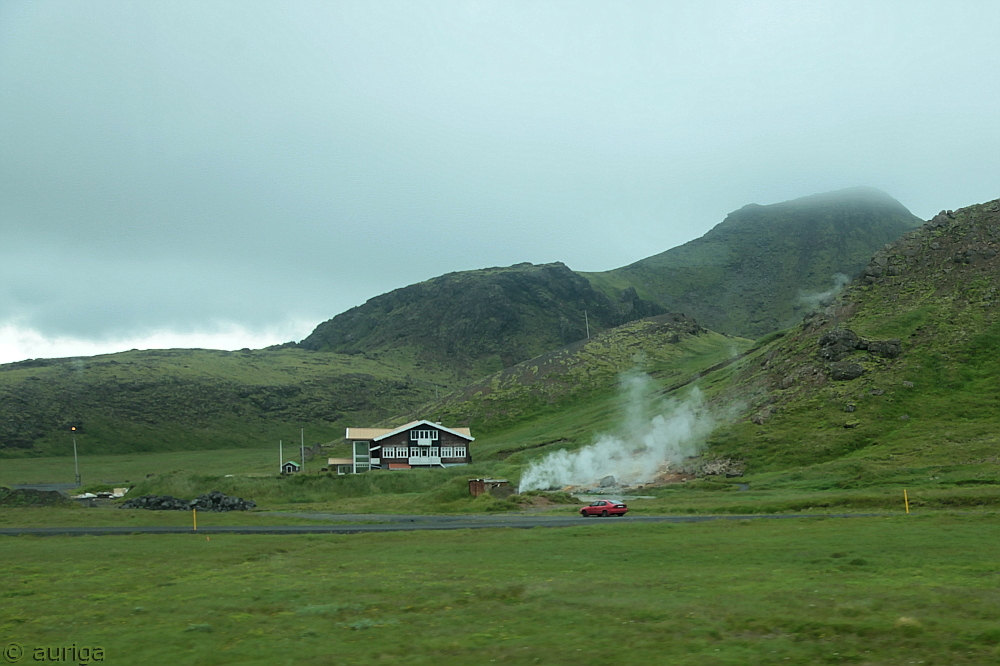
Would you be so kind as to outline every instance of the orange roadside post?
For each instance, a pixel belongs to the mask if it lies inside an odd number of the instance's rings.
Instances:
[[[906,513],[908,514],[910,513],[907,490],[905,488],[904,491],[904,501]]]
[[[192,508],[193,518],[193,530],[196,531],[197,529],[197,510],[196,508]]]

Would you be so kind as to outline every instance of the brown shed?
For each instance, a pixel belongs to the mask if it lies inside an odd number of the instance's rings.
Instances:
[[[476,497],[488,493],[494,496],[501,497],[506,497],[513,494],[513,489],[507,479],[480,478],[482,479],[469,479],[469,489],[471,496]]]

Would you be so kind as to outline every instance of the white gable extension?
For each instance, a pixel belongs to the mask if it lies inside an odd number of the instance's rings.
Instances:
[[[458,431],[427,420],[421,420],[404,425],[372,439],[373,442],[377,442],[402,432],[423,426],[428,426],[435,429],[441,430],[462,438],[468,441],[474,441],[475,438],[471,436]]]

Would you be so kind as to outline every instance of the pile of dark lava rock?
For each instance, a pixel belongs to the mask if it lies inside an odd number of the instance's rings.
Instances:
[[[195,509],[214,512],[237,511],[243,511],[257,507],[254,501],[231,496],[227,496],[219,491],[213,491],[207,494],[203,494],[192,500],[184,500],[168,495],[164,496],[148,495],[127,500],[118,508],[129,509],[166,510],[190,510]]]
[[[5,487],[0,487],[0,507],[46,506],[55,506],[71,503],[64,495],[57,491],[43,491],[35,489],[12,489]]]

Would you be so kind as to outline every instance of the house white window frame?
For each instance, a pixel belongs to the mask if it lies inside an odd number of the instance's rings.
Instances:
[[[410,441],[438,441],[440,436],[440,431],[432,429],[415,429],[410,431]]]

